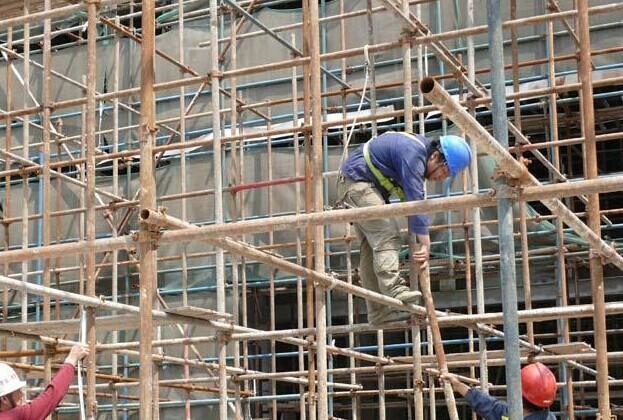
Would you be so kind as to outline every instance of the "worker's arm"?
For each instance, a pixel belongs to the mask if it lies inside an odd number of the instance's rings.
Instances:
[[[465,397],[471,388],[467,385],[460,381],[456,375],[450,373],[446,373],[441,375],[440,379],[443,380],[448,381],[451,383],[453,390],[459,394],[463,397]]]
[[[453,390],[465,398],[469,406],[480,416],[486,420],[501,420],[503,416],[506,416],[508,411],[508,407],[506,403],[491,396],[480,390],[471,388],[459,380],[457,376],[447,373],[441,376],[441,380],[447,380],[451,383]]]
[[[471,388],[466,394],[465,399],[472,409],[485,420],[501,420],[503,416],[506,416],[508,412],[508,406],[505,402],[491,396],[480,390]]]
[[[412,148],[401,149],[399,160],[396,164],[398,167],[397,173],[399,179],[397,180],[403,189],[406,201],[418,201],[424,199],[425,171],[425,159],[422,154],[426,153],[426,149]],[[425,215],[414,215],[409,217],[409,231],[418,236],[418,242],[425,244],[429,244],[428,236],[429,226],[429,218]]]
[[[41,420],[47,417],[58,405],[62,400],[67,392],[69,387],[73,380],[77,362],[88,355],[88,347],[81,345],[75,345],[71,350],[64,363],[45,390],[38,396],[29,403],[21,406],[16,409],[20,411],[18,418],[26,420]]]
[[[414,215],[409,217],[409,230],[411,234],[416,236],[418,245],[420,243],[420,247],[412,256],[413,261],[420,264],[423,269],[428,261],[430,253],[429,218],[425,215]],[[424,180],[420,173],[423,173],[424,169],[417,159],[415,164],[403,169],[402,174],[403,178],[402,183],[405,194],[405,198],[410,201],[420,200],[424,199],[424,190],[423,186]],[[403,165],[407,165],[406,161]]]

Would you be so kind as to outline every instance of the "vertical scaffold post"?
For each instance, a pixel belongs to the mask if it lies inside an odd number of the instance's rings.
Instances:
[[[310,63],[310,79],[312,142],[313,212],[323,212],[323,180],[322,143],[323,139],[320,64],[320,43],[318,2],[314,0],[306,0],[308,13],[304,23],[310,27],[306,34],[310,37],[306,40],[309,49]],[[327,367],[326,332],[326,300],[324,287],[318,285],[315,290],[316,318],[316,346],[317,384],[317,412],[319,420],[328,420]],[[322,225],[314,226],[314,267],[316,271],[321,273],[325,272],[324,239],[324,229]]]
[[[142,5],[141,81],[141,92],[140,142],[141,154],[140,177],[140,208],[156,208],[156,196],[155,175],[153,165],[153,147],[155,143],[156,130],[155,119],[155,99],[153,86],[155,81],[155,6],[153,1],[143,0]],[[152,383],[154,367],[152,354],[153,326],[152,310],[154,303],[157,278],[156,255],[154,244],[150,241],[141,241],[139,248],[140,290],[140,363],[139,371],[140,379],[140,404],[139,419],[144,420],[151,420],[153,416],[153,392]],[[152,229],[146,224],[141,224],[140,231],[141,236],[151,236]]]
[[[578,70],[581,87],[582,126],[585,142],[585,179],[598,179],[597,152],[596,145],[593,95],[589,16],[588,15],[588,0],[578,0],[577,4],[578,14],[578,29],[580,42],[579,55],[579,66]],[[591,250],[590,259],[590,271],[594,311],[593,320],[594,324],[595,346],[597,354],[596,360],[598,405],[600,418],[609,420],[611,415],[609,397],[607,341],[606,332],[605,296],[602,261],[599,254]],[[601,234],[599,194],[588,194],[588,225],[599,237]]]
[[[86,93],[87,97],[86,116],[86,171],[87,185],[85,198],[86,210],[86,233],[87,243],[93,243],[96,238],[96,213],[95,209],[96,201],[95,197],[96,177],[95,166],[96,128],[95,124],[96,112],[96,74],[97,7],[99,2],[95,0],[89,0],[87,8],[88,27],[87,32],[87,68]],[[87,363],[87,371],[86,380],[87,390],[86,413],[88,419],[95,419],[97,410],[96,391],[96,351],[95,308],[90,307],[86,309],[87,332],[87,340],[91,354]],[[86,293],[90,296],[96,296],[96,258],[94,249],[90,247],[86,257]]]
[[[520,369],[520,358],[517,305],[517,294],[515,268],[515,245],[514,247],[512,200],[508,198],[500,197],[497,208],[498,220],[500,260],[500,279],[501,283],[504,317],[504,339],[505,349],[507,392],[507,399],[509,406],[509,419],[514,420],[519,420],[523,418]],[[500,142],[503,147],[508,148],[508,133],[506,105],[502,22],[500,0],[487,0],[487,15],[491,65],[491,90],[494,137]],[[508,179],[499,176],[496,180],[496,188],[500,191],[508,190]]]

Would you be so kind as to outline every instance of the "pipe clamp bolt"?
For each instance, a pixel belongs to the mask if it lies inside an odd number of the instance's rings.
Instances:
[[[516,200],[520,198],[521,194],[521,189],[519,188],[506,185],[502,185],[495,188],[495,197],[498,199],[507,199]]]

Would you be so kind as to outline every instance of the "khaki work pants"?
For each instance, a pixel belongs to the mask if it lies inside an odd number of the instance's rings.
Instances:
[[[397,222],[394,218],[374,219],[354,223],[358,236],[361,241],[359,269],[359,273],[363,287],[378,293],[399,299],[406,303],[416,303],[417,293],[410,290],[404,279],[400,276],[399,267],[399,253],[402,242]],[[338,203],[347,208],[357,208],[385,204],[383,197],[374,184],[366,182],[356,182],[341,175],[338,184]],[[397,310],[374,302],[366,301],[368,313],[368,321],[372,323],[378,323]]]

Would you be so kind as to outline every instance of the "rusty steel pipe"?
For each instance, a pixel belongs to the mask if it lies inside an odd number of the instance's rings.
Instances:
[[[201,240],[208,236],[229,235],[266,232],[272,230],[286,230],[298,227],[347,222],[354,220],[368,220],[395,216],[406,216],[414,214],[430,214],[440,211],[456,210],[472,207],[491,207],[497,205],[496,192],[492,190],[488,193],[482,193],[460,196],[382,205],[356,209],[344,209],[299,215],[279,216],[268,219],[252,220],[200,227],[186,228],[162,233],[158,241],[160,244],[186,241]],[[84,240],[66,244],[56,244],[44,247],[22,249],[0,252],[0,261],[5,262],[12,262],[71,255],[85,254],[91,246],[97,252],[104,252],[112,250],[134,249],[141,240],[137,235],[126,235],[113,238],[96,239],[90,246]],[[548,198],[570,196],[582,193],[619,191],[623,182],[623,176],[617,176],[588,181],[579,181],[570,183],[530,186],[515,191],[519,200],[531,201],[544,200]]]
[[[466,132],[469,137],[478,143],[479,149],[494,158],[498,164],[499,170],[523,185],[530,186],[543,186],[540,182],[532,175],[524,165],[514,159],[510,153],[502,147],[488,131],[483,127],[445,91],[434,79],[429,77],[422,80],[420,87],[424,96],[432,103],[449,119]],[[540,200],[552,213],[556,215],[582,238],[591,244],[596,251],[620,269],[623,270],[623,258],[612,247],[607,244],[558,199],[544,198]]]

